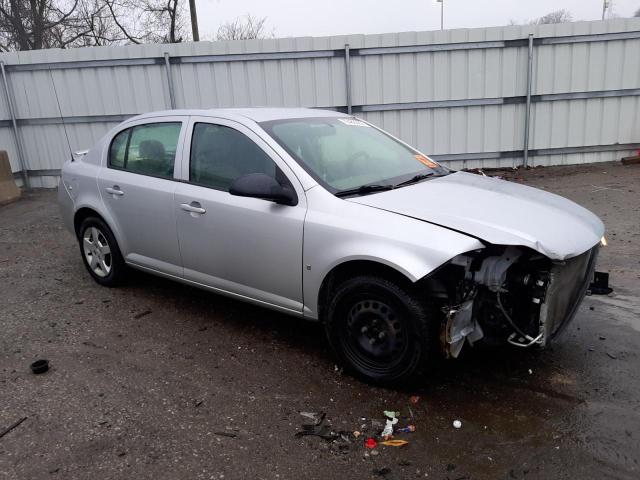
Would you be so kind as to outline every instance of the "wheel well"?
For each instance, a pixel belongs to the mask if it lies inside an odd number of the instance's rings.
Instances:
[[[93,216],[99,218],[104,222],[104,219],[99,213],[92,209],[87,207],[83,207],[76,212],[74,216],[74,229],[77,235],[81,224],[87,218]]]
[[[322,282],[318,298],[318,310],[319,318],[323,319],[323,311],[327,304],[328,299],[334,287],[343,281],[351,277],[359,275],[371,275],[376,276],[390,280],[400,286],[407,286],[412,284],[411,280],[401,272],[387,265],[373,261],[367,260],[355,260],[345,262],[336,266],[327,274]]]

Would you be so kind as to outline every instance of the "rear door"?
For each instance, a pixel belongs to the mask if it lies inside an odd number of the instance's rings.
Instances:
[[[122,253],[127,262],[171,275],[182,277],[182,268],[177,236],[174,203],[174,194],[177,184],[174,177],[180,175],[182,143],[188,117],[178,116],[142,120],[124,128],[115,136],[109,146],[103,166],[98,176],[98,183],[104,204],[114,218],[119,235]]]
[[[177,186],[174,208],[177,216],[178,232],[185,278],[211,288],[275,306],[298,313],[302,312],[302,248],[304,219],[306,212],[306,199],[304,191],[291,170],[261,138],[245,126],[229,120],[192,117],[186,138],[183,165],[183,182]],[[263,199],[234,196],[229,193],[229,186],[237,177],[251,173],[262,173],[272,176],[282,184],[288,184],[297,192],[298,204],[294,206],[281,205]]]

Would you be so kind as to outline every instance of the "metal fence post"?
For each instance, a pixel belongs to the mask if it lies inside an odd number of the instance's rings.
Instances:
[[[345,61],[346,83],[346,89],[347,111],[348,114],[352,114],[352,101],[351,80],[350,57],[350,48],[349,44],[345,44]]]
[[[524,133],[523,158],[523,167],[528,168],[529,146],[529,138],[530,122],[531,104],[532,82],[533,52],[533,41],[534,37],[533,34],[529,34],[528,41],[528,59],[527,82],[526,107]]]
[[[16,144],[18,160],[21,170],[21,175],[23,182],[23,187],[28,190],[30,186],[25,160],[24,152],[20,138],[16,118],[12,97],[9,89],[4,61],[0,61],[0,68],[2,75],[5,92],[13,129]]]
[[[165,64],[165,68],[167,79],[169,93],[170,99],[170,105],[171,109],[175,109],[176,107],[174,89],[173,81],[171,73],[170,62],[170,57],[168,52],[165,52],[164,55]]]

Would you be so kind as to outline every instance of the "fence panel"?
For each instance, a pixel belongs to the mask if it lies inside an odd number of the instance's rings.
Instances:
[[[522,166],[524,151],[528,146],[529,165],[549,165],[613,160],[640,148],[640,19],[616,19],[605,21],[536,26],[515,26],[441,31],[258,40],[231,42],[205,42],[165,45],[142,45],[2,53],[0,61],[4,63],[8,88],[0,96],[0,148],[9,151],[13,172],[21,171],[17,142],[21,142],[26,168],[34,186],[55,186],[57,171],[72,151],[87,148],[117,123],[138,113],[171,108],[205,108],[257,106],[303,106],[352,111],[454,168]],[[533,35],[531,89],[528,93],[529,35]],[[530,92],[529,144],[525,146],[526,100]],[[18,129],[17,136],[12,124],[7,95],[13,102]],[[349,83],[345,46],[349,45]]]

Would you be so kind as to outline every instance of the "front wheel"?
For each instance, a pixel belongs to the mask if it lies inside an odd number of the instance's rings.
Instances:
[[[108,226],[100,218],[94,217],[88,217],[81,224],[78,230],[78,237],[81,253],[85,266],[95,281],[104,286],[114,286],[121,282],[126,267],[115,238]]]
[[[400,286],[386,279],[374,276],[358,276],[345,281],[335,288],[326,311],[325,324],[328,339],[338,358],[356,375],[378,384],[395,384],[404,383],[417,377],[426,370],[437,349],[438,327],[436,314],[427,304],[412,293],[410,288]]]

